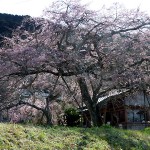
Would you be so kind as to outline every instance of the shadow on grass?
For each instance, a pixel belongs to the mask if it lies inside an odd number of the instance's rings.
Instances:
[[[146,138],[146,135],[139,131],[134,131],[117,129],[112,127],[104,126],[101,128],[82,129],[81,132],[83,136],[82,136],[81,140],[78,145],[78,149],[82,149],[82,148],[87,146],[90,142],[93,142],[98,140],[102,141],[103,140],[107,142],[107,144],[108,144],[106,149],[111,149],[118,150],[116,149],[127,150],[149,150],[150,148],[150,138]],[[109,148],[108,146],[109,144]]]

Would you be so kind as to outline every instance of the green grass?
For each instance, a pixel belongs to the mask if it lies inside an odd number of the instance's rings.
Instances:
[[[98,128],[79,128],[73,127],[75,128],[61,127],[46,127],[29,125],[9,124],[5,124],[1,123],[0,126],[0,150],[150,150],[150,128],[148,128],[142,131],[123,130],[105,126]]]

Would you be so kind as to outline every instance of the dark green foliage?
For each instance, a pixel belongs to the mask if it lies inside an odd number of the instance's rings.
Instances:
[[[65,114],[67,126],[76,126],[80,124],[80,119],[79,112],[74,108],[69,108],[65,110]]]
[[[16,29],[17,27],[18,26],[19,26],[24,18],[24,16],[13,15],[7,14],[0,14],[0,34],[3,35],[7,36],[11,36],[11,33],[12,29]]]
[[[145,133],[150,135],[150,128],[146,128],[142,131]]]
[[[12,31],[16,29],[17,27],[21,25],[22,21],[25,17],[28,17],[26,16],[22,16],[7,14],[1,14],[0,12],[0,46],[4,45],[3,44],[2,42],[3,40],[3,36],[10,37],[12,37]]]

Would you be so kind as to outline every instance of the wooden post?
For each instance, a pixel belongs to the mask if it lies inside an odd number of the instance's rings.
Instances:
[[[105,125],[106,122],[106,114],[107,108],[104,108],[104,121],[103,119]]]
[[[125,125],[127,129],[128,120],[127,111],[127,109],[124,105],[124,109],[125,121]]]
[[[145,128],[146,126],[146,121],[147,123],[146,116],[146,92],[147,91],[143,90],[144,98],[144,122],[145,120],[144,124],[145,122]]]

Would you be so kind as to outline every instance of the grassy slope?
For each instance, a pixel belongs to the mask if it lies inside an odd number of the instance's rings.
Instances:
[[[49,128],[37,126],[28,125],[6,124],[0,124],[0,150],[9,150],[7,149],[15,150],[80,150],[84,149],[89,150],[115,150],[119,149],[126,150],[150,150],[150,128],[144,131],[137,131],[123,130],[107,127],[107,126],[99,128],[92,128],[88,129],[78,128],[56,127]]]

